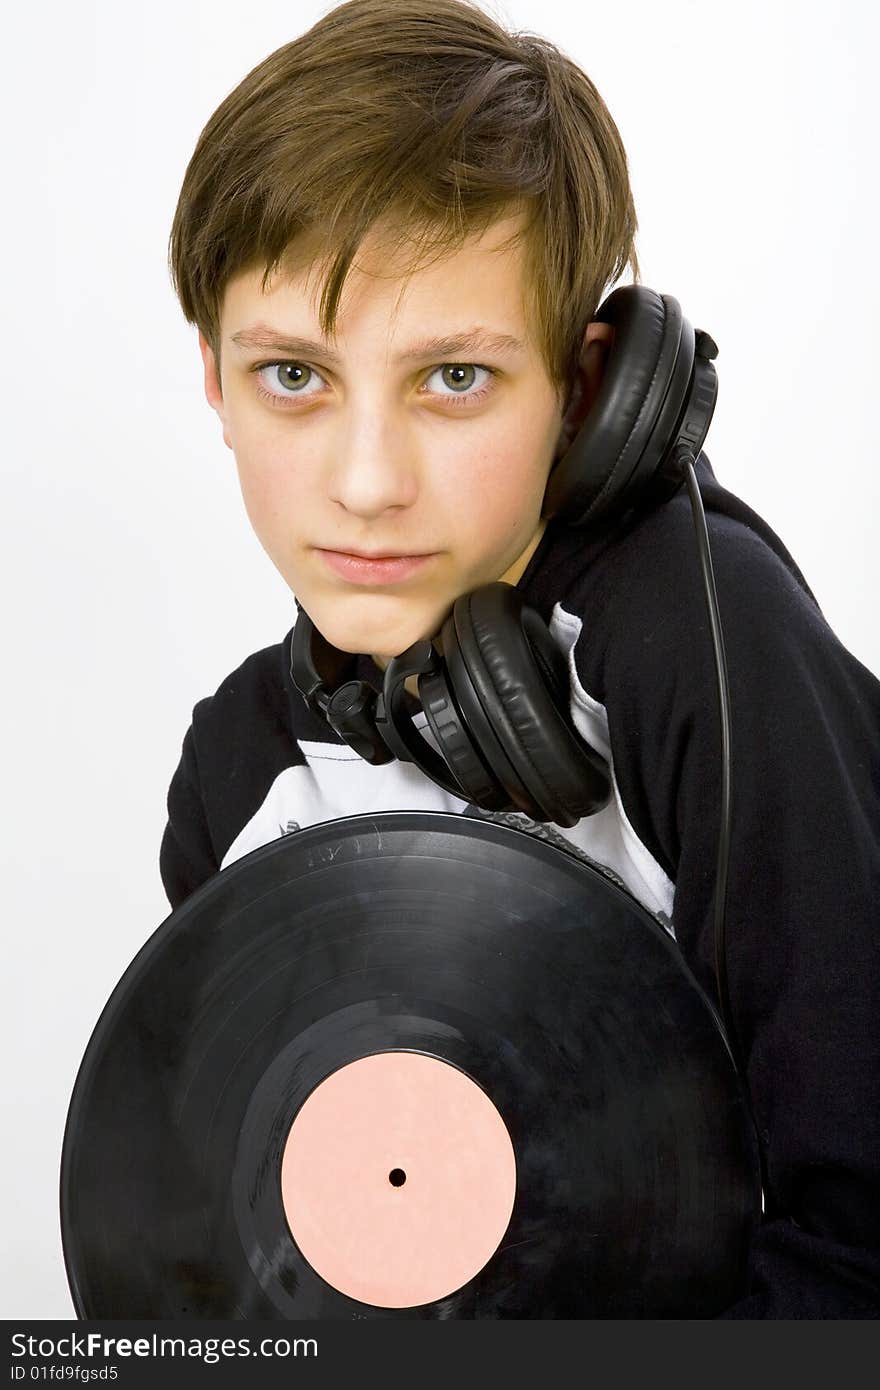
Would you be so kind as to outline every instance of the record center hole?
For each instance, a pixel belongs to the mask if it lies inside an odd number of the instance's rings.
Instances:
[[[396,1187],[402,1186],[406,1180],[406,1174],[401,1168],[394,1168],[389,1174],[389,1180],[392,1185]]]

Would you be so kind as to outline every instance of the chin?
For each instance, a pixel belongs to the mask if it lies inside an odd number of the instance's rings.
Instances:
[[[317,628],[328,642],[340,651],[389,659],[400,654],[417,641],[434,636],[441,626],[444,614],[441,610],[436,617],[422,608],[414,613],[410,601],[408,612],[400,613],[401,600],[377,596],[360,598],[353,596],[333,601],[316,602],[313,608],[304,597],[303,605]]]

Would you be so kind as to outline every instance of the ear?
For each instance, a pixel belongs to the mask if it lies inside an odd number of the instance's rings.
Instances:
[[[219,417],[223,427],[223,438],[228,448],[232,448],[227,425],[225,408],[222,393],[222,388],[214,354],[203,333],[199,330],[198,337],[204,368],[204,386],[206,398]]]
[[[587,416],[601,386],[607,360],[614,338],[614,326],[598,321],[592,321],[587,325],[579,365],[568,401],[563,414],[562,424],[556,447],[556,457],[560,456],[567,450]]]

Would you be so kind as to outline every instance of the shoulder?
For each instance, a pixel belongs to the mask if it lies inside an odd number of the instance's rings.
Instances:
[[[301,741],[332,742],[332,731],[309,711],[290,678],[290,630],[282,641],[250,654],[193,708],[191,727],[184,745],[192,776],[197,783],[219,862],[244,825],[259,808],[276,782],[289,768],[307,765]]]
[[[569,649],[572,710],[586,710],[612,752],[616,783],[631,824],[671,878],[677,875],[684,833],[706,849],[705,863],[712,863],[720,754],[717,677],[711,627],[689,497],[684,490],[661,507],[585,543],[566,537],[550,556],[540,600]],[[837,810],[872,796],[866,749],[877,746],[880,733],[880,684],[837,639],[786,546],[763,519],[707,475],[701,485],[729,684],[736,787],[741,814],[763,815],[773,800],[778,817],[789,817],[820,786],[834,789]]]
[[[570,535],[561,537],[546,576],[535,576],[546,610],[560,611],[581,625],[574,651],[578,674],[595,698],[611,697],[620,684],[642,683],[650,691],[693,676],[713,677],[711,632],[694,518],[686,489],[668,502],[579,545]],[[698,472],[724,640],[750,667],[763,662],[774,668],[802,652],[805,639],[811,651],[843,652],[793,557],[777,534],[756,512],[717,483],[706,460]]]
[[[219,683],[214,692],[200,699],[193,709],[193,727],[200,736],[207,737],[221,729],[249,722],[256,710],[263,720],[267,717],[277,720],[285,713],[284,665],[283,656],[288,637],[283,641],[264,648],[249,655]]]
[[[232,753],[235,749],[242,756],[253,750],[255,744],[276,740],[289,752],[295,753],[298,739],[327,739],[332,736],[325,723],[311,714],[293,684],[290,672],[291,628],[281,641],[250,654],[220,682],[215,691],[198,701],[193,711],[193,730],[200,742],[218,740]]]
[[[168,793],[168,820],[160,851],[160,870],[169,900],[173,908],[219,867],[232,843],[263,804],[278,780],[289,769],[307,764],[300,740],[332,741],[332,731],[310,713],[290,678],[290,630],[282,641],[250,654],[208,694],[195,704]]]

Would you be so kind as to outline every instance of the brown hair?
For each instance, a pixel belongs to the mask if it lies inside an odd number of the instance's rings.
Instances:
[[[592,82],[573,61],[542,37],[507,32],[469,0],[349,0],[328,13],[307,32],[269,55],[226,97],[204,127],[186,170],[169,239],[169,268],[185,317],[202,330],[220,364],[220,308],[227,281],[238,272],[264,266],[262,290],[303,232],[318,234],[326,251],[320,309],[322,331],[333,334],[342,287],[363,236],[381,219],[418,247],[416,260],[451,249],[511,210],[526,213],[527,310],[550,374],[562,395],[570,387],[585,328],[607,290],[629,264],[637,282],[640,274],[634,243],[637,225],[625,151],[616,125]]]

